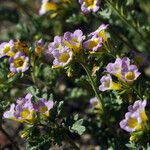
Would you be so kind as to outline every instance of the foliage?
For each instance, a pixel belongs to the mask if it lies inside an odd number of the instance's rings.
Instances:
[[[67,145],[69,143],[72,149],[79,149],[82,145],[82,137],[87,134],[90,135],[92,141],[102,149],[123,150],[129,149],[134,150],[140,149],[149,150],[150,135],[150,101],[150,79],[150,64],[149,60],[150,30],[150,2],[147,0],[126,0],[122,1],[116,0],[104,0],[100,2],[100,7],[97,12],[92,11],[85,13],[82,9],[83,4],[73,0],[52,1],[52,8],[40,16],[39,11],[42,7],[42,1],[28,0],[9,0],[5,2],[1,2],[0,9],[0,31],[1,35],[0,39],[1,43],[0,48],[0,111],[1,115],[0,120],[0,128],[3,133],[3,127],[7,118],[24,124],[23,130],[20,132],[20,136],[25,140],[26,145],[26,149],[32,150],[41,149],[46,150],[55,145],[61,146],[65,144],[67,149],[71,148]],[[5,113],[9,110],[11,105],[15,104],[17,112],[17,98],[24,99],[29,92],[32,96],[31,101],[34,107],[41,99],[44,99],[44,105],[48,111],[34,110],[33,114],[34,118],[31,122],[30,118],[22,120],[3,117]],[[142,123],[143,128],[139,130],[138,129],[131,132],[126,132],[119,124],[128,110],[128,105],[134,105],[137,100],[141,102],[147,101],[146,106],[142,109],[147,117]],[[130,58],[130,62],[125,69],[128,69],[128,74],[131,70],[129,69],[132,65],[136,65],[136,72],[133,71],[135,77],[133,82],[129,82],[127,79],[121,78],[107,70],[107,64],[115,62],[117,58],[121,58],[120,63],[124,63],[123,58]],[[70,50],[69,52],[64,50],[61,54],[66,52],[69,56],[71,60],[66,63],[62,58],[57,56],[56,49],[53,48],[54,40],[57,35],[61,36]],[[80,29],[83,33],[80,48],[78,52],[74,52],[74,45],[69,43],[65,38],[65,33],[69,31],[71,35],[76,29]],[[102,29],[103,33],[100,37],[95,36],[95,41],[99,40],[101,47],[94,50],[88,49],[91,47],[82,46],[91,39],[89,34],[96,30],[102,24],[109,25],[104,29]],[[117,83],[117,88],[110,87],[106,90],[99,90],[102,83],[101,79],[107,75],[111,75],[113,84]],[[30,60],[23,60],[27,66],[23,66],[17,67],[22,71],[11,71],[21,63],[16,64],[9,59],[14,59],[20,51],[23,58],[26,57]],[[11,56],[7,53],[2,57],[4,48],[2,46],[3,42],[9,42],[12,38],[14,43],[12,52],[16,53]],[[95,106],[90,99],[94,97],[98,98]],[[14,148],[19,149],[19,145],[15,147],[10,134],[9,138]],[[50,101],[54,102],[52,108],[46,105]],[[58,43],[57,49],[63,49],[63,44]],[[72,43],[79,42],[79,39],[75,39]],[[61,61],[56,65],[55,60]],[[137,72],[142,74],[137,76]]]

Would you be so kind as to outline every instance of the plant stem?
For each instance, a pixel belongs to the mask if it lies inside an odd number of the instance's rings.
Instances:
[[[143,36],[139,30],[138,31],[137,27],[133,26],[135,25],[130,24],[128,20],[126,19],[127,18],[122,15],[121,14],[117,8],[115,8],[113,4],[108,0],[105,1],[113,8],[116,13],[121,19],[123,21],[136,32],[138,33],[141,38],[141,39],[145,44],[145,41]]]
[[[89,69],[84,63],[80,63],[86,72],[91,83],[91,85],[95,93],[95,94],[99,101],[101,105],[102,109],[103,111],[104,109],[104,103],[101,97],[98,92],[96,85],[91,75],[91,73]]]
[[[15,148],[13,149],[20,150],[20,149],[17,145],[17,144],[7,132],[1,127],[0,128],[0,129],[2,132],[9,140],[12,144],[12,146]]]
[[[66,130],[65,128],[61,127],[57,124],[56,123],[57,127],[58,128],[62,128],[62,130],[64,137],[68,143],[71,143],[69,144],[73,146],[72,147],[76,150],[80,150],[80,149],[71,138],[67,135]],[[49,126],[45,124],[38,124],[36,125],[42,126],[48,128],[49,128]]]
[[[137,93],[137,96],[141,101],[143,98],[135,87],[133,88],[132,88],[135,93],[136,95]]]
[[[69,145],[73,145],[71,146],[76,150],[80,150],[80,149],[69,136],[64,132],[64,136],[66,140],[67,141],[71,144]]]

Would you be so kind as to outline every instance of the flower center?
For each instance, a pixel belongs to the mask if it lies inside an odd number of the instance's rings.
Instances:
[[[56,4],[52,2],[48,2],[43,4],[43,8],[47,11],[56,11],[57,9],[57,4]]]
[[[24,64],[24,59],[20,58],[16,58],[14,61],[14,64],[15,68],[19,68],[23,66]]]
[[[109,88],[111,83],[110,84],[110,80],[107,80],[105,83],[105,87]]]
[[[134,80],[135,78],[135,74],[134,73],[130,71],[131,72],[128,72],[125,76],[127,80]]]
[[[128,120],[128,126],[131,128],[135,128],[137,126],[138,122],[136,118],[135,117]]]
[[[107,37],[105,31],[106,30],[102,30],[98,32],[98,36],[101,37],[102,37],[104,43],[105,42],[107,41]]]
[[[79,42],[77,38],[72,38],[72,42],[78,43]]]
[[[29,116],[30,112],[28,109],[24,109],[21,113],[21,117],[23,118],[27,118]]]
[[[42,113],[44,113],[49,109],[45,106],[41,107],[40,107],[39,111]]]
[[[91,40],[89,43],[88,47],[90,48],[88,49],[91,49],[97,46],[98,44],[98,40]]]
[[[95,0],[85,0],[85,3],[87,7],[93,7],[94,5]]]
[[[10,51],[10,46],[8,45],[6,45],[3,50],[3,54],[5,54]]]
[[[70,57],[69,53],[64,53],[60,55],[59,58],[60,62],[66,63]]]

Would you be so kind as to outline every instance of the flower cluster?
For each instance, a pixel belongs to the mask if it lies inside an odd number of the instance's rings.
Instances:
[[[83,13],[96,12],[99,10],[100,6],[100,0],[79,0],[79,2],[81,5],[81,9]]]
[[[49,44],[49,47],[48,52],[52,54],[54,58],[55,58],[53,63],[53,67],[59,67],[67,65],[72,59],[73,55],[73,53],[79,53],[82,48],[82,42],[85,38],[85,37],[82,32],[81,30],[78,30],[74,31],[74,33],[68,32],[67,31],[64,35],[64,37],[57,36],[53,39],[55,40]]]
[[[38,102],[33,103],[32,100],[32,96],[33,98],[32,94],[28,93],[30,94],[28,94],[23,98],[19,98],[16,102],[16,104],[11,104],[10,109],[11,110],[6,111],[3,115],[4,118],[10,119],[18,121],[22,123],[33,123],[35,121],[36,117],[36,112],[38,112],[43,115],[48,117],[49,116],[49,112],[53,107],[54,104],[52,100],[46,101],[46,100],[42,98],[38,100]]]
[[[121,58],[117,58],[115,62],[113,63],[109,63],[106,67],[106,71],[104,72],[110,73],[102,77],[100,81],[101,81],[101,85],[99,86],[99,90],[102,91],[113,89],[113,90],[117,90],[121,89],[121,84],[113,82],[112,79],[111,75],[112,75],[116,76],[119,80],[129,84],[130,83],[131,83],[137,79],[139,77],[140,73],[138,70],[137,66],[133,65],[130,64],[130,59],[126,57],[122,58],[121,60]]]
[[[29,66],[29,57],[27,56],[29,52],[28,49],[28,47],[24,44],[20,42],[19,41],[15,42],[12,40],[8,41],[10,42],[4,42],[0,44],[0,58],[4,57],[6,57],[4,56],[9,57],[9,62],[8,60],[10,67],[10,71],[11,73],[24,72],[27,70],[28,70]]]
[[[107,37],[105,32],[105,28],[106,30],[108,25],[106,25],[102,24],[96,31],[89,34],[90,39],[86,40],[85,41],[86,36],[84,36],[82,31],[78,29],[79,30],[75,30],[72,34],[72,32],[66,32],[63,37],[59,36],[55,36],[54,39],[54,41],[49,44],[48,52],[52,54],[54,58],[53,65],[54,68],[61,67],[63,67],[70,63],[70,62],[72,59],[74,54],[80,54],[83,49],[90,52],[91,53],[98,52],[102,52],[102,49],[103,43],[107,41]]]
[[[145,130],[144,129],[145,124],[148,119],[146,114],[145,112],[146,102],[147,104],[146,100],[143,101],[139,100],[137,102],[136,100],[134,104],[129,106],[128,109],[129,113],[128,111],[125,115],[125,119],[120,122],[120,127],[126,131],[128,132],[132,132],[141,130]]]

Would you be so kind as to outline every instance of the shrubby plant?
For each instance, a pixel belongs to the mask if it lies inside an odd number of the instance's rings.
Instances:
[[[1,42],[0,47],[0,95],[1,99],[0,108],[1,115],[0,126],[1,131],[11,142],[13,149],[22,149],[9,133],[4,124],[8,120],[12,120],[12,124],[18,122],[23,126],[22,130],[17,134],[25,141],[26,149],[49,149],[56,145],[60,146],[60,149],[82,149],[82,138],[86,135],[90,135],[92,141],[102,149],[112,149],[116,150],[125,149],[149,149],[150,133],[149,101],[150,97],[149,86],[150,88],[149,57],[150,16],[149,14],[150,2],[147,0],[141,1],[127,0],[123,1],[113,0],[81,0],[77,1],[71,0],[62,0],[54,1],[44,0],[40,1],[12,0],[11,2],[2,2],[0,18],[2,22],[7,21],[18,24],[14,27],[14,31],[9,31],[9,26],[7,33],[0,37]],[[6,3],[11,3],[11,7],[7,6]]]

